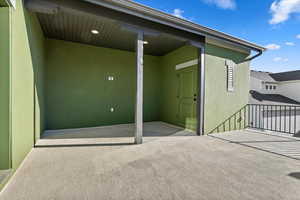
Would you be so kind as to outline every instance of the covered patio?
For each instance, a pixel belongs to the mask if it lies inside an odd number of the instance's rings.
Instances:
[[[72,147],[65,146],[37,148],[33,149],[20,168],[8,184],[0,194],[0,198],[4,200],[11,200],[28,199],[32,200],[49,199],[63,200],[68,199],[80,200],[85,199],[154,199],[228,199],[232,200],[251,199],[297,200],[300,195],[300,164],[299,157],[300,151],[299,140],[295,138],[269,135],[263,133],[246,130],[247,131],[237,131],[201,137],[182,136],[164,137],[144,137],[144,145],[91,145]],[[128,138],[120,138],[120,142],[126,142]],[[109,140],[107,137],[100,140]]]
[[[82,131],[76,136],[76,131],[71,134],[64,134],[64,137],[98,137],[134,137],[134,143],[138,144],[142,143],[144,122],[154,122],[158,121],[193,131],[199,135],[203,134],[204,98],[204,37],[185,31],[181,31],[159,23],[155,23],[142,19],[138,19],[130,15],[108,8],[100,2],[68,1],[60,2],[44,0],[43,1],[29,0],[25,4],[28,10],[35,13],[45,39],[44,49],[45,53],[44,67],[40,66],[45,78],[42,82],[44,91],[37,91],[39,100],[45,107],[36,118],[41,125],[41,134],[36,136],[36,140],[50,138],[50,134],[70,132],[75,129],[85,128],[86,131]],[[101,131],[110,126],[113,131]],[[126,124],[132,124],[130,128],[126,128]],[[89,134],[95,130],[99,133]],[[125,126],[126,132],[121,127]],[[164,135],[162,126],[161,134]]]

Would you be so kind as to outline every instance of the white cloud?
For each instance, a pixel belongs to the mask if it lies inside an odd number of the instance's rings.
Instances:
[[[281,46],[276,44],[269,44],[265,46],[267,49],[272,50],[277,50],[281,48]]]
[[[287,62],[288,60],[287,58],[277,57],[276,57],[272,60],[275,62],[280,62],[278,61]]]
[[[283,60],[282,59],[281,57],[280,57],[276,57],[272,60],[276,62]]]
[[[278,24],[283,22],[289,19],[290,15],[294,13],[300,13],[300,0],[276,0],[271,4],[270,11],[272,14],[272,19],[268,22],[271,24]]]
[[[220,8],[225,9],[230,9],[232,10],[236,8],[236,5],[235,0],[201,0],[204,2],[208,4],[213,4]]]
[[[286,42],[285,44],[288,46],[293,46],[296,45],[292,42]]]
[[[300,39],[300,34],[299,34],[295,37],[298,39]]]
[[[183,15],[184,11],[180,9],[176,8],[178,9],[174,9],[172,15],[173,15],[179,18],[184,18]]]

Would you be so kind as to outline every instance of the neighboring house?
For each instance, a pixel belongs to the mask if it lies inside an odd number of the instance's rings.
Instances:
[[[300,70],[296,71],[278,73],[274,73],[258,71],[251,70],[250,77],[250,94],[249,103],[254,104],[267,104],[272,105],[270,104],[287,105],[285,104],[292,105],[300,105]]]
[[[135,123],[135,130],[132,134],[136,143],[142,143],[143,121],[161,121],[194,130],[200,135],[208,133],[219,124],[248,103],[249,75],[249,62],[266,50],[260,46],[136,3],[129,0],[63,0],[30,0],[24,1],[0,0],[0,64],[1,68],[0,133],[0,169],[16,169],[46,129],[51,130],[102,126],[129,123]],[[252,50],[255,54],[251,57]]]
[[[296,71],[279,73],[273,73],[257,71],[252,70],[250,77],[250,86],[249,103],[253,104],[249,112],[249,122],[251,127],[293,134],[297,134],[300,130],[300,82],[300,70]]]
[[[271,77],[278,82],[278,93],[283,95],[287,97],[295,100],[299,102],[300,102],[300,70],[296,70],[298,71],[293,71],[277,73],[270,74]]]

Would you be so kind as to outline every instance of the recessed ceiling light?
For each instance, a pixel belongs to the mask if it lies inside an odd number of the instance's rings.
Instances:
[[[95,34],[99,34],[99,31],[95,29],[91,30],[91,33],[97,35]]]
[[[144,43],[146,45],[150,43],[147,41],[143,41],[143,45]]]

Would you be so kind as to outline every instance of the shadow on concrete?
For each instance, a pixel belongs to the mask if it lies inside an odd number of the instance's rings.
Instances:
[[[235,140],[223,137],[219,137],[215,135],[209,134],[208,136],[213,138],[225,141],[231,143],[236,144],[247,147],[257,150],[273,154],[285,157],[296,160],[300,161],[300,148],[299,149],[296,153],[291,154],[285,153],[284,149],[279,149],[277,148],[279,147],[274,145],[274,149],[270,149],[268,145],[267,147],[261,146],[252,146],[258,143],[262,144],[267,143],[276,143],[276,144],[283,143],[288,144],[286,143],[291,143],[300,142],[299,140],[292,140],[294,139],[286,140],[280,140],[272,141],[268,140],[264,141],[263,140],[255,141],[257,140],[247,141],[235,141]],[[267,135],[271,137],[274,135]],[[290,146],[289,149],[287,150],[290,150]],[[299,146],[300,147],[300,143]]]
[[[298,133],[294,134],[294,137],[300,138],[300,130]]]
[[[292,177],[300,180],[300,172],[295,172],[288,174],[288,175]]]

